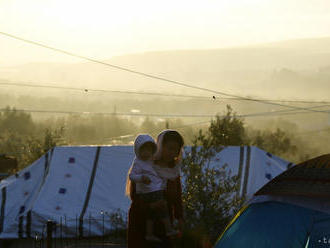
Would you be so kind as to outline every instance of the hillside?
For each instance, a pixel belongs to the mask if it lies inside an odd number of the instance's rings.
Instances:
[[[108,63],[163,77],[234,94],[249,95],[261,97],[283,98],[293,97],[299,99],[303,98],[316,99],[327,99],[330,88],[330,38],[319,38],[287,41],[250,46],[208,50],[194,50],[160,51],[126,55],[112,58],[106,61]],[[67,85],[81,87],[116,89],[147,90],[163,92],[189,93],[206,94],[200,91],[190,90],[164,82],[143,77],[102,65],[89,62],[83,62],[78,64],[44,63],[36,63],[8,68],[1,68],[0,73],[0,78],[49,84]]]

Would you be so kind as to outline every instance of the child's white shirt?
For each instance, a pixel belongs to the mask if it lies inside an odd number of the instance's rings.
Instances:
[[[159,176],[158,175],[153,167],[153,161],[151,160],[144,161],[138,158],[135,158],[133,162],[132,168],[129,174],[129,179],[136,183],[136,193],[147,193],[162,190],[164,190],[166,186],[166,181]],[[150,184],[144,184],[142,181],[142,176],[146,176],[151,180]]]

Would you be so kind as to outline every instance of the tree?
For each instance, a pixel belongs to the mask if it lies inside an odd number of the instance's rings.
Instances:
[[[148,133],[153,132],[156,130],[160,129],[159,128],[155,122],[148,117],[146,117],[143,121],[140,127],[140,132],[144,133]]]
[[[17,159],[18,163],[18,171],[36,160],[49,150],[54,147],[58,145],[63,145],[64,143],[62,139],[64,130],[61,126],[60,128],[54,130],[46,129],[41,137],[30,135],[21,135],[16,132],[12,132],[8,131],[2,133],[0,140],[0,149],[1,153],[6,154],[12,156]],[[12,170],[7,172],[13,172]]]
[[[283,155],[287,153],[290,153],[294,155],[297,151],[297,146],[292,143],[292,139],[289,134],[285,132],[279,128],[278,128],[274,131],[269,130],[259,131],[259,130],[254,133],[251,139],[251,145],[254,145],[271,153],[278,155],[278,156]]]
[[[214,166],[214,160],[211,166],[214,155],[221,151],[225,145],[242,145],[245,138],[244,122],[236,117],[229,105],[225,117],[216,116],[216,120],[212,121],[207,132],[203,133],[201,129],[193,141],[191,149],[187,151],[183,160],[182,170],[183,180],[183,199],[186,217],[187,227],[191,230],[200,230],[196,233],[208,235],[212,243],[225,227],[234,214],[240,207],[242,203],[242,199],[238,196],[238,189],[237,176],[231,175],[230,171],[226,170],[227,164]]]
[[[222,117],[217,115],[215,120],[212,120],[209,129],[209,138],[213,146],[231,146],[229,145],[236,146],[243,145],[247,142],[247,138],[244,126],[244,120],[237,118],[230,105],[227,105],[227,113]]]
[[[44,134],[42,138],[38,138],[31,136],[26,139],[23,147],[25,148],[24,155],[22,159],[21,164],[23,164],[23,166],[29,165],[42,156],[48,151],[53,148],[59,145],[64,145],[65,143],[62,138],[64,134],[64,127],[60,127],[54,130],[49,129],[45,129]]]
[[[35,130],[35,125],[32,120],[31,115],[26,113],[17,111],[15,108],[6,107],[6,108],[3,113],[0,114],[0,130],[3,132],[7,131],[12,132],[16,132],[22,135],[33,134]]]

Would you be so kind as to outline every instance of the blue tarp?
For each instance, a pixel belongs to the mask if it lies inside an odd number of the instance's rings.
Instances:
[[[236,220],[219,239],[214,248],[240,248],[244,247],[255,248],[302,248],[306,247],[311,248],[330,248],[330,215],[328,214],[290,204],[275,202],[264,202],[250,205]]]

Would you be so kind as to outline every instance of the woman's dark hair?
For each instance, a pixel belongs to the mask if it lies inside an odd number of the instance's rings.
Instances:
[[[181,148],[184,144],[184,142],[183,137],[176,131],[172,130],[170,131],[169,131],[164,134],[163,141],[163,145],[169,142],[175,142],[179,144]]]

